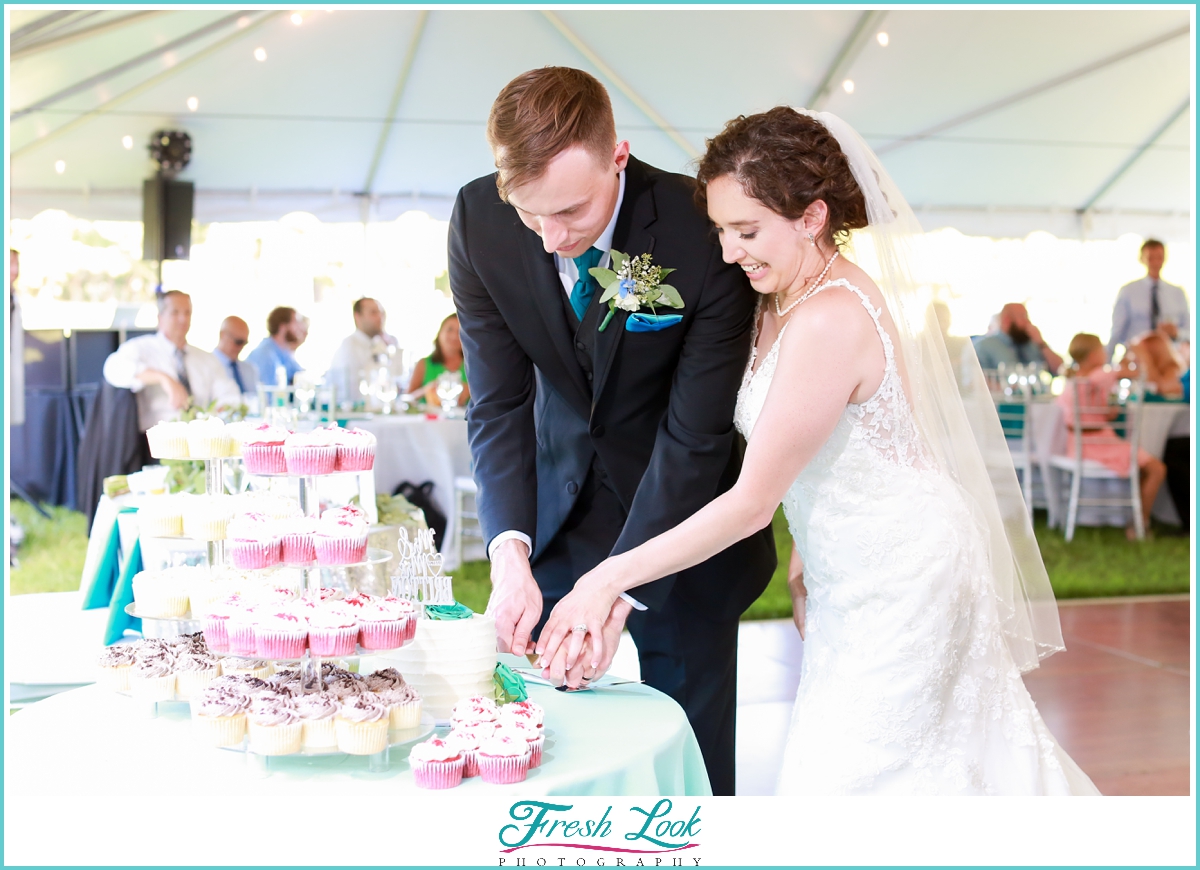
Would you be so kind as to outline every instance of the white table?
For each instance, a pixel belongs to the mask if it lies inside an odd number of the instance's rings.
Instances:
[[[381,494],[391,494],[399,483],[407,481],[418,485],[428,480],[434,481],[432,496],[434,503],[447,515],[446,545],[443,549],[446,571],[457,567],[453,550],[448,543],[453,537],[457,521],[454,512],[454,477],[471,476],[472,466],[465,419],[428,419],[425,415],[391,415],[376,415],[370,419],[352,421],[348,425],[368,431],[376,436],[377,444],[374,470],[376,490]],[[478,538],[466,538],[463,554],[467,560],[487,558],[482,543]]]
[[[1034,455],[1046,487],[1051,524],[1064,516],[1065,505],[1061,504],[1061,471],[1051,466],[1051,456],[1068,454],[1071,450],[1063,410],[1057,401],[1048,400],[1031,403],[1030,413],[1034,438]],[[1191,427],[1191,407],[1187,404],[1164,402],[1148,402],[1144,406],[1139,444],[1142,448],[1155,457],[1162,458],[1168,437],[1188,437]],[[1087,526],[1104,525],[1123,526],[1128,523],[1127,510],[1122,508],[1080,507],[1078,523]],[[1084,496],[1089,497],[1119,495],[1128,488],[1128,483],[1121,480],[1085,479]],[[1152,515],[1163,522],[1178,525],[1180,520],[1168,489],[1164,483],[1153,506]]]

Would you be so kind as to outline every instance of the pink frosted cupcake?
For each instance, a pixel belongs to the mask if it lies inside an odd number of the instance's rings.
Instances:
[[[315,536],[314,546],[318,564],[324,566],[352,565],[363,562],[366,558],[368,534],[368,525],[364,519],[342,515],[330,517],[323,516]]]
[[[528,744],[524,739],[497,732],[482,742],[477,753],[481,777],[484,782],[495,784],[510,784],[524,781],[528,772],[530,754]]]
[[[373,469],[376,449],[376,438],[372,433],[359,429],[345,430],[334,430],[337,449],[336,464],[337,471],[368,471]]]
[[[319,429],[309,433],[293,433],[286,438],[284,445],[285,460],[288,473],[294,475],[322,475],[334,472],[336,464],[336,447],[327,431]]]
[[[502,721],[496,732],[497,734],[506,735],[525,740],[528,746],[530,753],[528,768],[532,770],[541,765],[545,738],[544,732],[536,726],[525,721],[513,719],[508,721]]]
[[[288,565],[310,565],[316,558],[314,543],[316,534],[321,525],[317,519],[308,517],[280,520],[281,546],[281,561]]]
[[[435,737],[413,746],[409,755],[409,761],[413,772],[415,784],[419,787],[430,789],[445,789],[457,786],[463,778],[464,759],[461,750],[455,745],[446,740]]]
[[[306,648],[309,630],[307,620],[292,606],[287,604],[271,608],[261,608],[254,629],[257,656],[268,659],[298,659],[302,657]]]
[[[357,615],[359,627],[359,644],[366,650],[388,650],[400,648],[404,642],[404,620],[398,607],[395,606],[395,599],[382,599],[365,605]]]
[[[447,736],[446,740],[456,745],[463,754],[464,758],[463,777],[468,778],[479,776],[478,750],[483,741],[491,737],[496,729],[491,723],[481,723],[476,725],[461,726],[453,729]]]
[[[252,474],[282,474],[288,472],[284,449],[285,442],[290,434],[287,430],[264,423],[241,435],[241,448],[246,472]]]
[[[309,648],[312,656],[330,657],[355,655],[358,632],[358,624],[355,616],[344,605],[330,601],[325,601],[315,607],[309,618]]]
[[[228,644],[227,651],[233,655],[244,656],[254,656],[257,649],[255,634],[256,611],[254,607],[247,606],[243,602],[230,599],[226,603],[229,607],[229,615],[226,623]]]
[[[268,568],[279,564],[281,560],[281,543],[276,520],[259,513],[246,513],[235,518],[226,529],[227,549],[234,568],[245,570]]]

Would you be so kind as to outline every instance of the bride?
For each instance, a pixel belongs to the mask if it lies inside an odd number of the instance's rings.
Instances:
[[[573,667],[588,637],[594,668],[606,669],[614,650],[604,646],[603,625],[619,593],[698,563],[768,524],[781,502],[805,573],[792,590],[805,645],[801,677],[778,785],[780,794],[1098,794],[1095,786],[1049,734],[1020,676],[1062,646],[1057,612],[999,424],[977,362],[963,385],[953,376],[929,302],[910,278],[905,251],[921,230],[908,206],[864,140],[834,115],[782,108],[732,121],[709,144],[698,170],[698,195],[717,230],[725,261],[739,263],[761,297],[754,341],[738,398],[734,423],[749,441],[738,483],[679,526],[594,568],[555,608],[538,642],[540,664]],[[878,284],[848,256],[851,238]]]

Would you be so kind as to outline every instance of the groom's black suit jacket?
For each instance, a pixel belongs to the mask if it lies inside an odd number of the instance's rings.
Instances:
[[[568,590],[578,577],[545,577],[537,561],[564,524],[590,471],[605,477],[628,518],[605,549],[620,554],[681,522],[735,483],[744,447],[732,424],[736,396],[749,352],[755,297],[739,267],[725,264],[708,225],[693,203],[694,180],[661,171],[630,157],[612,248],[632,256],[650,252],[656,265],[678,269],[666,279],[684,298],[683,322],[657,332],[626,332],[627,313],[619,310],[603,333],[597,329],[608,304],[600,306],[598,290],[581,325],[570,310],[552,255],[498,195],[494,174],[480,178],[461,189],[452,214],[449,238],[449,276],[458,313],[472,399],[467,425],[479,490],[477,505],[485,540],[512,528],[533,539],[532,568],[541,586]],[[765,588],[777,562],[769,527],[694,568],[630,591],[653,610],[661,607],[672,590],[713,618],[737,618]]]

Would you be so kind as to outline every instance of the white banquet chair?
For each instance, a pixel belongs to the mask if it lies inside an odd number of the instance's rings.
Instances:
[[[482,539],[483,535],[478,522],[478,517],[475,507],[475,498],[477,494],[477,485],[472,476],[457,476],[454,480],[454,495],[455,527],[453,537],[453,545],[458,565],[463,564],[463,535]],[[468,498],[472,501],[468,511],[466,502]],[[471,526],[466,526],[465,521],[471,521]]]
[[[1051,456],[1051,465],[1063,473],[1063,489],[1069,491],[1065,523],[1065,539],[1072,542],[1080,507],[1126,507],[1131,508],[1137,539],[1143,541],[1145,533],[1141,501],[1138,459],[1138,445],[1144,406],[1144,382],[1133,382],[1124,407],[1124,422],[1113,421],[1105,428],[1079,425],[1084,415],[1102,414],[1111,410],[1111,406],[1090,406],[1081,401],[1082,379],[1069,379],[1066,388],[1070,393],[1075,424],[1068,437],[1068,454]],[[1118,473],[1098,461],[1084,459],[1085,448],[1091,444],[1111,444],[1111,437],[1099,438],[1100,434],[1109,430],[1115,431],[1130,444],[1129,468]],[[1084,480],[1128,480],[1128,494],[1083,497],[1081,493]]]
[[[993,399],[1009,451],[1020,480],[1021,488],[1027,512],[1032,520],[1035,504],[1044,507],[1048,504],[1044,495],[1035,503],[1035,476],[1040,482],[1040,468],[1036,460],[1035,430],[1030,409],[1033,401],[1032,391],[1027,378],[1023,376],[1018,380],[1015,376],[1008,378],[1003,370],[985,370],[985,378]]]

